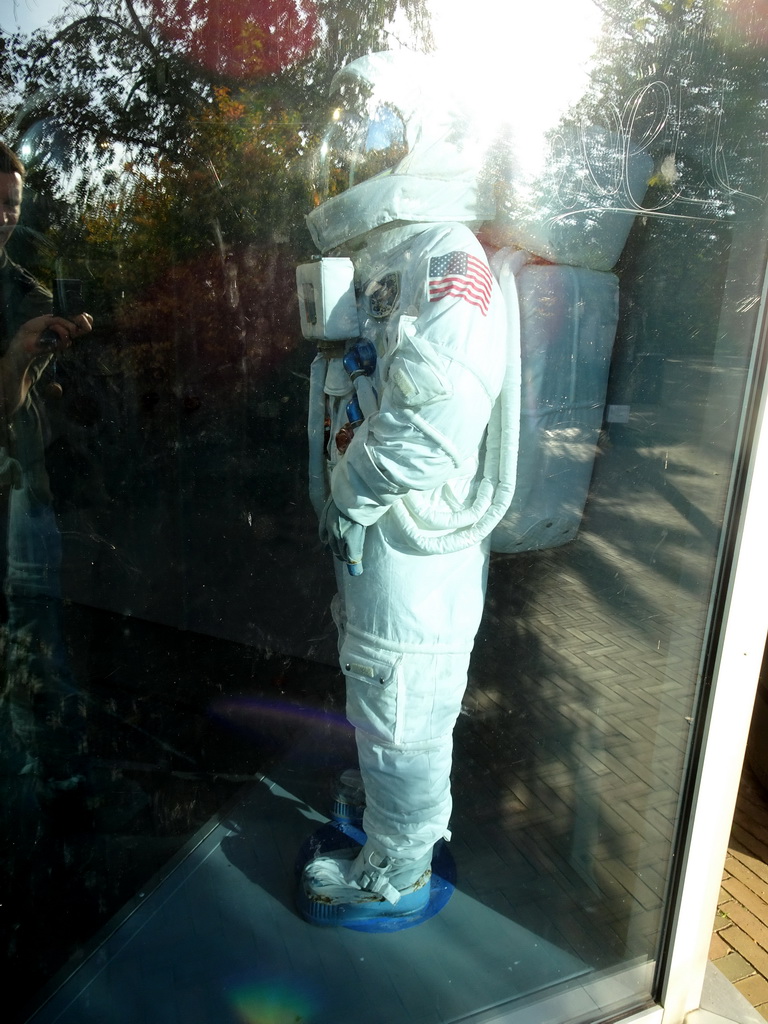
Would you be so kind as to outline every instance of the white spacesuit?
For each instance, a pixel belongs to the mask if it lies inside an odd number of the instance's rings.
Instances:
[[[500,465],[499,446],[486,440],[507,367],[507,313],[484,253],[470,227],[493,215],[493,204],[482,199],[478,175],[484,155],[468,118],[452,100],[450,84],[421,55],[382,52],[352,62],[333,81],[343,104],[324,147],[329,197],[308,216],[309,227],[321,253],[350,258],[354,269],[355,333],[340,347],[326,346],[313,365],[309,442],[324,464],[311,470],[322,535],[336,554],[339,598],[335,604],[349,719],[355,730],[366,801],[363,825],[367,840],[361,852],[321,856],[307,863],[299,889],[299,909],[314,924],[344,924],[419,913],[428,900],[432,846],[448,833],[452,734],[466,685],[468,663],[483,608],[491,529],[510,501],[513,486]],[[298,274],[303,316],[312,320],[314,312]]]

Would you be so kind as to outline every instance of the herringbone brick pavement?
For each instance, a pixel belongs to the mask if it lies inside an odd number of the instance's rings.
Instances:
[[[698,696],[697,679],[708,628],[708,598],[714,580],[730,455],[721,429],[709,435],[702,419],[702,444],[691,444],[680,424],[707,406],[703,392],[691,407],[693,381],[688,368],[669,364],[668,376],[681,375],[671,392],[686,408],[668,426],[665,446],[649,442],[657,429],[610,435],[601,447],[585,517],[577,541],[562,548],[493,560],[486,613],[475,649],[464,713],[458,725],[455,785],[458,836],[472,836],[472,857],[480,857],[487,870],[464,872],[463,884],[477,898],[496,907],[510,906],[517,920],[599,969],[657,957],[668,888],[674,869],[683,775]],[[489,869],[497,860],[505,870]]]
[[[749,768],[745,767],[742,777],[710,949],[710,959],[760,1013],[768,1020],[768,794],[760,785]]]

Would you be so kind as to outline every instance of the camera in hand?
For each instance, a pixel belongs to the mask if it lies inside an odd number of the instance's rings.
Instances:
[[[78,279],[66,278],[58,278],[54,279],[53,314],[69,319],[83,312],[82,282]],[[41,336],[38,343],[40,348],[51,351],[55,351],[59,345],[60,339],[59,335],[51,329],[47,329]]]

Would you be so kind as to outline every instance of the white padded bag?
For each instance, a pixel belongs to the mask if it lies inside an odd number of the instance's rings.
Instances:
[[[602,424],[612,348],[618,320],[618,280],[614,274],[570,266],[547,264],[534,261],[525,264],[514,277],[520,313],[520,336],[522,369],[520,430],[515,493],[509,509],[492,533],[492,550],[509,553],[542,549],[561,545],[576,537],[589,489],[598,438]],[[520,251],[504,249],[492,259],[492,266],[504,290],[504,262],[519,261]]]

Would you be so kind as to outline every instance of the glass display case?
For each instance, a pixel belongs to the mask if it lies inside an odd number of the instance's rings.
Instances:
[[[0,15],[2,153],[0,427],[3,545],[0,921],[10,979],[6,1020],[39,1024],[211,1022],[417,1024],[700,1020],[707,950],[766,633],[768,454],[764,427],[768,14],[762,0],[543,0],[537,5],[427,0],[64,0]],[[435,845],[427,909],[320,928],[302,903],[302,870],[319,850],[357,847],[374,828],[377,769],[410,823],[408,743],[387,740],[377,768],[366,745],[362,689],[386,681],[338,645],[338,586],[352,623],[358,593],[393,620],[404,607],[416,624],[404,647],[378,636],[370,663],[391,667],[400,700],[411,694],[402,659],[429,654],[413,639],[431,614],[452,655],[473,649],[446,741],[452,747],[450,827]],[[368,784],[368,816],[355,824],[337,813],[338,779],[360,761]],[[342,362],[360,338],[373,340],[375,371]],[[436,662],[430,717],[449,686],[448,662]],[[397,522],[386,572],[372,547]],[[348,524],[361,528],[362,577],[353,555]],[[372,471],[344,469],[364,450]],[[413,539],[420,530],[440,537],[434,549]],[[442,520],[424,526],[439,497]]]

